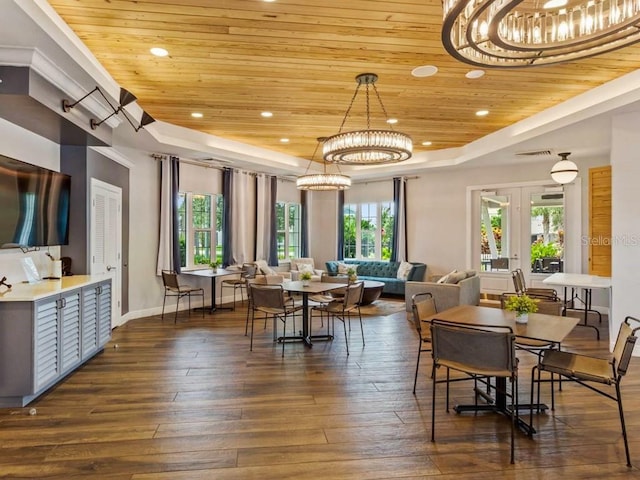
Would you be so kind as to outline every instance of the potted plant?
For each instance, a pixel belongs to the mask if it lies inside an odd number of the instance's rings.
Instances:
[[[307,271],[302,271],[304,272],[301,272],[299,277],[303,284],[303,286],[307,286],[308,285],[310,280],[311,280],[311,272]]]
[[[347,270],[347,274],[349,282],[350,283],[352,283],[356,281],[357,279],[357,272],[356,268],[352,267],[349,267]]]
[[[213,260],[209,262],[209,267],[213,270],[217,270],[219,266],[219,264],[217,260]]]
[[[535,300],[526,295],[513,295],[508,298],[505,304],[505,309],[516,313],[516,323],[528,323],[528,314],[536,312],[538,308]]]

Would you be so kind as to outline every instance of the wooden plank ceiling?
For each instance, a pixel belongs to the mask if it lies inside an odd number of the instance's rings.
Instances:
[[[481,79],[469,80],[464,75],[474,68],[451,58],[442,47],[440,36],[442,9],[439,0],[246,0],[48,0],[54,8],[83,41],[116,81],[137,96],[139,105],[158,120],[304,158],[311,158],[318,137],[337,133],[356,87],[355,76],[366,71],[378,74],[377,88],[389,116],[400,120],[394,128],[412,135],[416,151],[461,146],[636,69],[640,62],[640,47],[636,45],[606,55],[557,66],[537,67],[518,70],[490,69]],[[365,128],[364,93],[360,92],[344,130]],[[410,75],[413,67],[435,64],[439,70],[435,77],[417,78]],[[371,96],[372,127],[386,127],[381,109]],[[156,46],[167,48],[170,56],[162,58],[151,56],[149,48]],[[483,108],[491,112],[481,119],[474,113]],[[273,111],[273,118],[265,119],[259,115],[263,111]],[[202,112],[203,119],[191,118],[191,112]],[[432,147],[421,146],[424,141],[432,141]],[[280,138],[289,138],[289,144],[281,143]]]

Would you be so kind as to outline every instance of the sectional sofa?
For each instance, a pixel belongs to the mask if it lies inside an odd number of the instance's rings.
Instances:
[[[422,281],[425,275],[427,266],[423,263],[410,262],[412,265],[405,278],[398,278],[398,272],[401,262],[380,261],[366,260],[343,260],[339,261],[330,261],[326,262],[326,270],[328,275],[332,276],[336,276],[340,274],[339,269],[340,264],[357,267],[357,279],[381,281],[384,282],[383,293],[389,294],[404,295],[405,291],[405,285],[407,281]]]

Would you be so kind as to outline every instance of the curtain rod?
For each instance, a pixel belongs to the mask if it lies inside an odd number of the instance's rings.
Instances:
[[[195,160],[189,159],[185,159],[177,156],[179,162],[196,166],[199,166],[203,168],[210,168],[220,170],[224,170],[224,167],[217,165],[213,165],[203,164]],[[156,160],[164,160],[168,159],[174,155],[161,154],[157,154],[152,154],[150,156]]]
[[[256,176],[260,175],[271,176],[275,176],[279,180],[287,182],[291,182],[293,180],[264,172],[258,172],[240,169],[231,167],[225,167],[218,165],[208,164],[204,164],[198,161],[191,159],[186,159],[176,156],[179,162],[204,168],[209,168],[216,169],[222,171],[226,168],[231,168],[237,172]],[[164,160],[168,159],[174,155],[162,154],[157,154],[155,153],[150,156],[156,160]]]
[[[371,183],[375,183],[388,182],[394,178],[393,176],[391,179],[387,178],[387,179],[368,180],[360,181],[361,182],[355,181],[354,184],[361,185],[365,185]],[[406,180],[411,180],[421,178],[418,176],[404,176],[400,177]]]

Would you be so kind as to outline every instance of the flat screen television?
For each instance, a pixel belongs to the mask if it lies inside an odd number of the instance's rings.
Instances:
[[[0,155],[0,248],[68,245],[71,177],[67,175]]]

